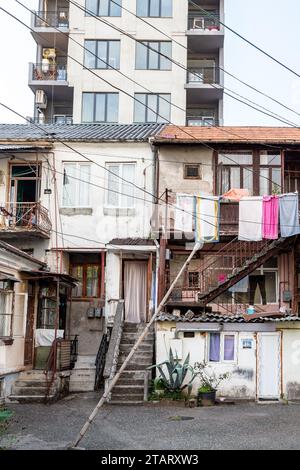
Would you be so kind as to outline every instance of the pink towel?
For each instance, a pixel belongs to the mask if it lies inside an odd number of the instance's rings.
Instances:
[[[278,228],[279,206],[279,199],[277,195],[271,196],[264,196],[263,199],[263,238],[268,239],[278,239]]]

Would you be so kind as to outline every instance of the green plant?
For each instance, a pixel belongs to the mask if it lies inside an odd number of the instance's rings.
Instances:
[[[218,387],[222,381],[226,380],[230,377],[230,373],[217,374],[212,370],[212,366],[203,361],[201,362],[195,363],[194,367],[195,375],[199,377],[201,385],[198,390],[198,392],[206,393],[217,390]]]
[[[177,355],[174,357],[171,347],[169,353],[169,359],[159,364],[154,365],[149,367],[148,369],[157,368],[160,374],[159,378],[161,386],[165,388],[165,395],[167,394],[166,392],[181,392],[187,388],[188,390],[188,394],[190,395],[192,388],[192,383],[195,378],[194,368],[189,364],[190,357],[189,353],[182,365]],[[189,371],[192,375],[191,379],[188,382],[184,383],[184,382]],[[166,369],[166,374],[163,369],[164,365]]]

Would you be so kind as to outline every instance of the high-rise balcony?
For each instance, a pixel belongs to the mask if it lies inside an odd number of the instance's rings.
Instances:
[[[187,93],[187,98],[189,103],[193,103],[198,101],[204,99],[209,102],[217,101],[222,98],[223,92],[223,87],[220,83],[220,75],[218,67],[189,67],[187,73],[187,82],[185,86]]]
[[[60,28],[64,30],[69,29],[69,13],[68,9],[59,9],[56,11],[38,11],[32,12],[32,26],[35,28]]]
[[[31,15],[31,33],[36,43],[48,48],[50,44],[55,42],[57,48],[67,52],[69,27],[69,8],[59,8],[55,11],[52,6],[53,10],[41,11],[33,11]]]
[[[46,63],[29,63],[29,75],[28,84],[32,91],[36,93],[36,90],[44,90],[50,100],[55,93],[55,99],[58,101],[71,99],[73,90],[69,85],[67,79],[67,68],[65,63]]]
[[[200,13],[202,12],[190,11],[188,17],[187,33],[189,47],[195,51],[202,51],[200,50],[211,51],[223,47],[224,41],[224,29],[220,22],[220,17],[219,12],[215,12],[207,14]],[[199,41],[199,37],[201,37],[201,41]]]

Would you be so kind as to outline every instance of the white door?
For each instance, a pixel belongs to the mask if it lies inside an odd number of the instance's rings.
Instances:
[[[280,399],[281,372],[281,361],[280,356],[281,336],[279,332],[275,332],[273,333],[258,333],[258,398],[263,399]]]

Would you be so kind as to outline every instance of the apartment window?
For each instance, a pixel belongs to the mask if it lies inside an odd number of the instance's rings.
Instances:
[[[118,122],[118,115],[119,97],[118,93],[92,93],[84,92],[82,99],[82,122]]]
[[[74,264],[71,269],[71,275],[78,280],[77,286],[73,288],[72,297],[79,298],[100,298],[100,266],[97,264],[82,264]]]
[[[138,123],[139,122],[143,122],[147,123],[154,122],[165,122],[170,120],[170,106],[171,94],[146,94],[138,93],[134,95],[136,99],[134,106],[134,121]]]
[[[259,185],[260,191],[260,195],[264,195],[277,194],[281,193],[281,157],[280,153],[276,153],[268,151],[261,151],[260,154],[260,180]]]
[[[234,153],[219,154],[218,159],[218,188],[219,194],[223,194],[233,188],[241,188],[248,189],[250,194],[253,194],[253,157],[252,152],[240,152]]]
[[[86,0],[86,15],[91,16],[95,15],[97,16],[120,17],[121,13],[122,0]]]
[[[107,193],[106,202],[108,207],[119,208],[134,208],[134,186],[130,183],[135,183],[135,173],[136,165],[133,163],[112,163],[106,165],[107,171]]]
[[[64,163],[63,188],[62,203],[63,207],[70,207],[74,208],[85,207],[89,207],[90,203],[89,196],[89,185],[90,181],[91,165],[87,163],[73,162],[71,163]]]
[[[199,108],[189,108],[191,109],[187,109],[187,125],[190,126],[215,126],[216,124],[216,113],[215,109],[211,109],[209,108],[205,109]]]
[[[184,178],[187,179],[201,179],[201,165],[199,164],[184,164]]]
[[[14,293],[13,288],[13,283],[9,281],[0,281],[0,338],[7,338],[12,336],[12,328],[13,306],[13,297]]]
[[[192,272],[188,272],[188,284],[189,288],[199,288],[200,284],[200,273],[196,271],[194,272],[190,271]]]
[[[146,41],[142,43],[136,43],[136,69],[147,70],[171,70],[171,61],[164,56],[171,57],[172,52],[172,45],[170,41]]]
[[[172,17],[172,0],[137,0],[137,15],[143,17]]]
[[[120,68],[120,40],[85,40],[85,47],[89,51],[85,50],[85,58],[84,62],[86,67],[93,69],[109,69],[111,68],[116,69]]]
[[[209,339],[208,358],[209,362],[234,362],[236,358],[236,335],[232,333],[209,333]]]

